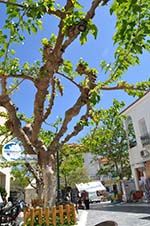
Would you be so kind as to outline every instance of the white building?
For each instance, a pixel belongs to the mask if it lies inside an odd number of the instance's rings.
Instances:
[[[10,192],[10,167],[4,168],[0,167],[0,187],[5,188],[6,191],[8,196],[9,196]],[[4,125],[5,121],[5,118],[4,117],[0,117],[0,124],[1,126]],[[4,143],[3,142],[4,137],[0,136],[0,145],[1,149]],[[5,108],[1,107],[0,108],[0,112],[6,112]],[[2,160],[2,156],[0,152],[0,162],[4,161]]]
[[[139,182],[140,178],[145,177],[150,174],[150,92],[148,92],[141,98],[140,98],[127,107],[127,108],[121,113],[126,115],[127,116],[126,123],[125,122],[128,136],[129,144],[129,156],[132,173],[135,180],[135,185],[137,190],[139,190]]]
[[[94,161],[95,156],[91,153],[87,153],[85,154],[84,155],[84,165],[86,169],[87,173],[90,178],[90,179],[95,180],[99,179],[99,176],[98,178],[97,174],[100,168],[100,164],[98,159],[95,159]]]
[[[100,157],[102,156],[96,156],[93,154],[89,152],[90,153],[85,153],[84,156],[84,165],[86,169],[88,175],[90,179],[94,181],[96,180],[100,180],[107,184],[108,182],[112,181],[112,178],[111,173],[108,175],[98,175],[98,171],[100,170],[101,166],[103,166],[108,160],[105,158]]]

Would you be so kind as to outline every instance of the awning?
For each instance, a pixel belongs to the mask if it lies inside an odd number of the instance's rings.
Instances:
[[[76,184],[76,186],[79,192],[84,191],[82,190],[86,190],[88,192],[104,191],[106,190],[106,189],[103,184],[99,181],[91,181],[93,182],[84,183]]]

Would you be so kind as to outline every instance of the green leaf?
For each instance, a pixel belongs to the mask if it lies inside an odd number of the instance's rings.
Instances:
[[[83,7],[80,3],[76,1],[74,4],[74,7],[78,9],[82,9]]]
[[[0,57],[3,57],[5,54],[5,49],[0,49]]]
[[[23,67],[25,70],[29,70],[30,66],[29,68],[29,63],[25,63],[23,66]]]
[[[72,61],[66,60],[63,62],[63,68],[64,72],[65,72],[70,75],[72,74],[73,68],[73,66],[71,62]]]
[[[95,24],[91,24],[90,26],[90,30],[93,35],[95,39],[97,38],[98,30],[97,26]]]
[[[10,52],[13,56],[15,53],[16,53],[14,49],[11,49]]]
[[[36,23],[39,29],[42,29],[43,28],[42,23],[42,21],[41,20],[37,20]]]
[[[96,105],[100,100],[100,95],[99,94],[96,90],[92,90],[90,93],[90,100],[93,105]]]
[[[57,36],[53,33],[52,33],[49,41],[52,46],[56,43]]]
[[[42,40],[42,44],[46,46],[49,45],[49,42],[47,38],[43,38]]]
[[[31,30],[33,33],[37,33],[37,28],[33,23],[31,26]]]
[[[85,44],[87,41],[87,32],[82,32],[80,37],[80,41],[81,45]]]

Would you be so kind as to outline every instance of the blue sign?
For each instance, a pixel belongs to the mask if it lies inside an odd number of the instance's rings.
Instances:
[[[22,160],[29,161],[37,161],[37,155],[33,155],[27,154],[24,153],[24,149],[21,142],[19,141],[15,138],[14,139],[4,145],[2,149],[2,156],[8,161]]]
[[[10,161],[15,160],[22,159],[23,153],[24,150],[22,144],[21,146],[21,142],[20,142],[16,139],[14,139],[4,145],[2,149],[2,155],[6,160]]]

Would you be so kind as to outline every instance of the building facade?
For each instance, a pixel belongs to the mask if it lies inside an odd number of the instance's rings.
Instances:
[[[84,156],[84,165],[86,169],[87,173],[91,180],[96,180],[100,179],[98,175],[97,174],[100,168],[100,165],[98,157],[97,159],[95,159],[95,155],[94,155],[91,153],[85,153]]]
[[[4,188],[7,193],[7,196],[9,196],[10,192],[10,176],[11,178],[10,171],[11,171],[10,167],[8,167],[4,168],[0,167],[0,187]],[[0,117],[0,124],[1,126],[4,125],[5,121],[5,118],[4,117]],[[0,136],[0,146],[2,150],[2,148],[4,143],[3,144],[4,137],[2,136]],[[1,149],[0,157],[0,163],[3,162],[2,151]],[[0,112],[6,112],[5,108],[1,107],[0,108]]]
[[[106,184],[106,185],[108,184],[112,184],[112,178],[111,173],[108,175],[99,175],[98,173],[100,169],[103,165],[108,162],[107,158],[106,158],[99,156],[95,156],[95,155],[91,153],[87,153],[85,154],[84,155],[84,165],[86,169],[88,175],[91,180],[96,181],[94,180],[99,180]]]
[[[132,173],[133,177],[135,181],[135,185],[137,190],[140,190],[140,182],[142,178],[150,176],[150,92],[147,92],[143,97],[137,100],[127,107],[122,113],[123,114],[127,116],[125,123],[128,139],[129,156]]]

